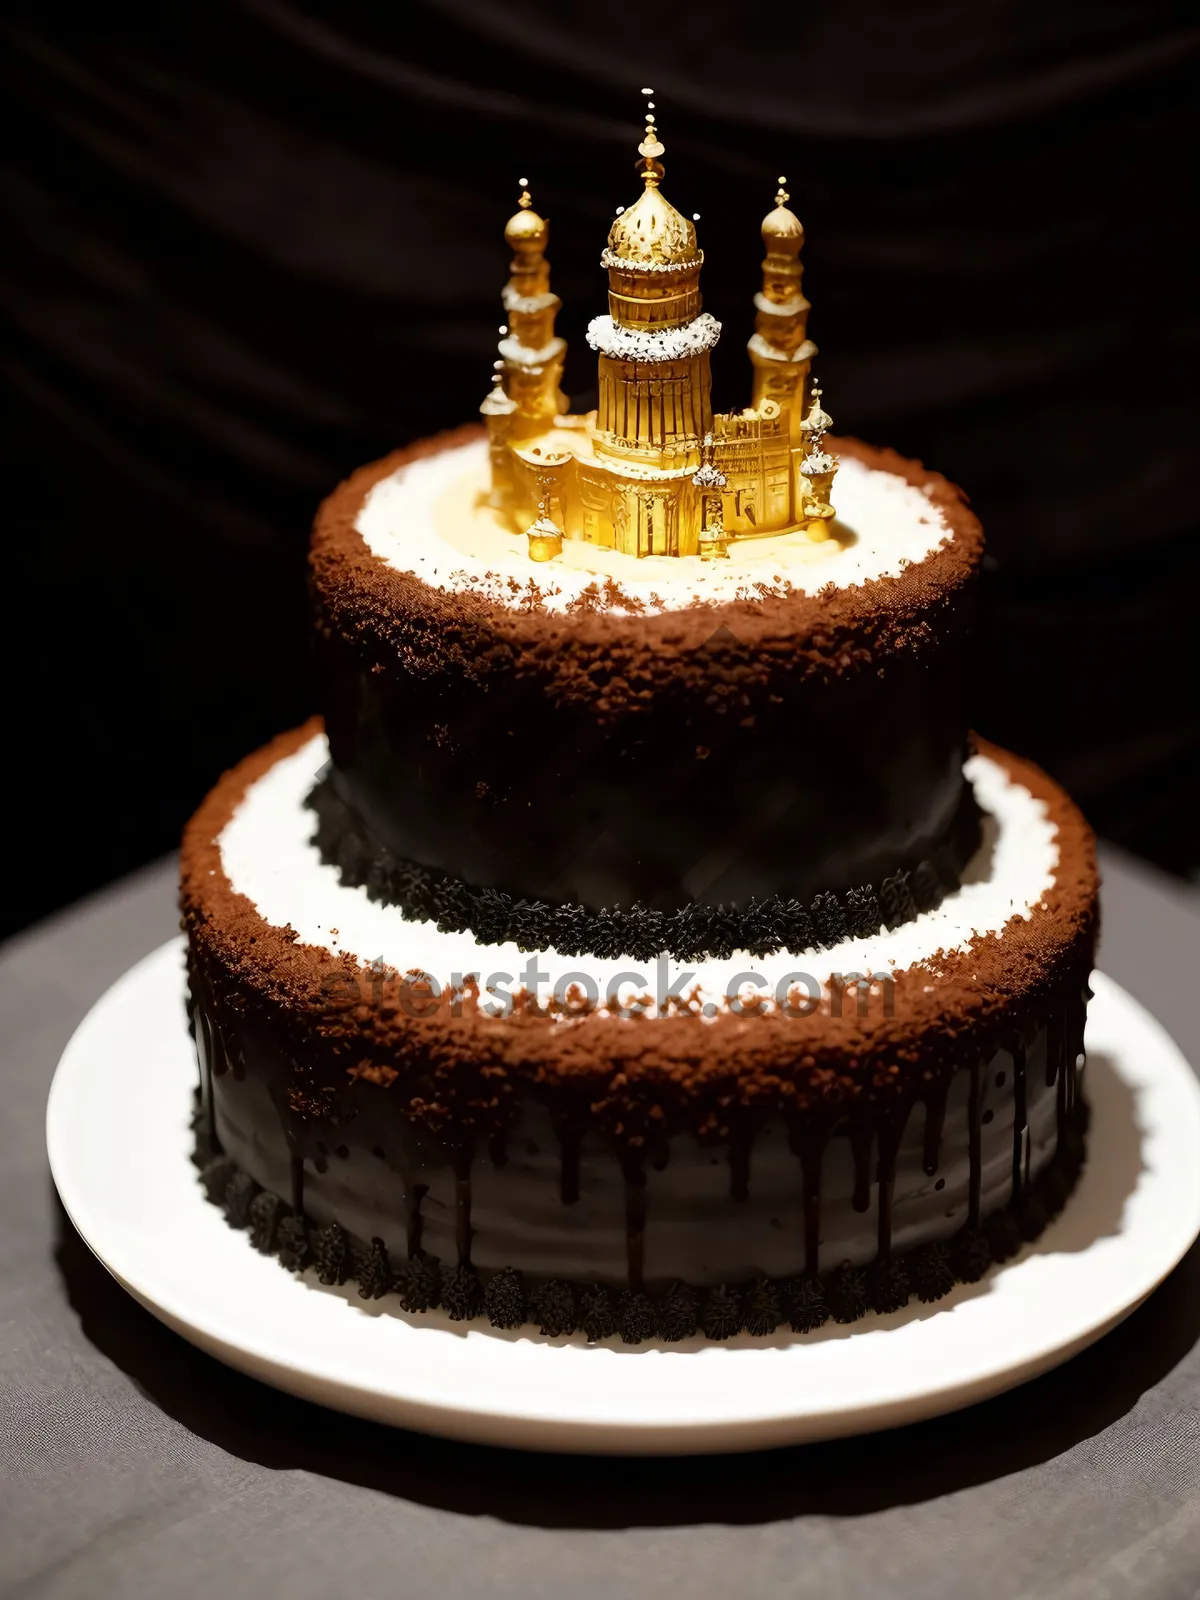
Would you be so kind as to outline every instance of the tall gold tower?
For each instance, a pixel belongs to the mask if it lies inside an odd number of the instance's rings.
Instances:
[[[774,400],[788,416],[789,439],[794,446],[801,443],[800,425],[804,414],[806,379],[817,348],[807,336],[807,322],[810,304],[802,292],[803,265],[799,259],[805,233],[797,216],[787,206],[786,178],[780,177],[773,210],[762,220],[761,235],[766,249],[761,290],[755,297],[756,314],[755,329],[747,347],[753,369],[753,407],[760,410],[765,400]]]
[[[566,342],[555,334],[555,320],[562,301],[550,289],[550,268],[545,256],[549,224],[534,210],[525,179],[521,179],[517,210],[505,226],[505,240],[511,250],[510,275],[501,293],[507,321],[501,331],[492,389],[479,407],[487,425],[492,479],[488,502],[498,509],[509,508],[520,495],[514,446],[544,434],[567,408],[560,386],[566,350]],[[544,499],[544,484],[535,480],[534,495]]]
[[[692,222],[683,217],[661,193],[664,170],[659,158],[665,152],[651,113],[639,148],[643,191],[635,204],[618,216],[610,231],[601,264],[607,270],[609,315],[592,320],[587,340],[599,356],[596,455],[670,471],[699,467],[701,441],[712,425],[709,352],[719,337],[720,324],[702,312],[699,280],[703,259]]]
[[[502,292],[502,303],[507,316],[507,329],[498,345],[504,390],[515,406],[509,437],[515,441],[544,432],[567,407],[560,387],[566,349],[565,341],[555,334],[555,320],[562,301],[550,290],[550,268],[545,256],[549,224],[534,210],[526,181],[522,180],[517,210],[505,226],[505,240],[513,252],[509,279]]]

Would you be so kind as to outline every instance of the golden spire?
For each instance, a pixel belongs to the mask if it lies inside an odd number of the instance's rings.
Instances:
[[[638,146],[639,154],[643,157],[642,168],[644,183],[648,186],[657,186],[666,172],[658,159],[666,152],[657,131],[654,103],[651,99],[648,105],[645,120],[645,130],[643,140]],[[648,96],[654,94],[652,89],[644,88],[642,92]]]
[[[698,250],[694,225],[673,207],[661,193],[660,185],[665,171],[659,159],[666,149],[658,132],[652,100],[646,114],[644,135],[637,148],[642,159],[637,163],[644,183],[643,192],[633,206],[619,213],[610,231],[604,266],[612,266],[614,260],[638,268],[669,269],[702,262],[702,253]]]

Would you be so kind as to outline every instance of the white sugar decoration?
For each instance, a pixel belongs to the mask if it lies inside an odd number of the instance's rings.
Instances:
[[[483,945],[469,932],[440,931],[433,922],[405,921],[397,909],[371,900],[365,887],[342,887],[337,867],[323,864],[311,843],[315,819],[303,802],[329,755],[324,736],[318,736],[272,768],[249,789],[218,841],[224,869],[233,889],[249,897],[268,924],[293,928],[299,942],[353,955],[365,964],[379,959],[400,973],[421,969],[445,985],[454,975],[507,973],[517,980],[531,959],[512,944]],[[765,958],[736,953],[729,959],[671,964],[672,981],[682,971],[693,972],[701,994],[719,1004],[737,977],[756,973],[765,981],[759,992],[774,994],[785,976],[803,971],[822,985],[832,973],[894,973],[966,947],[975,935],[1000,932],[1012,916],[1026,918],[1054,884],[1059,855],[1056,830],[1047,817],[1046,808],[994,761],[975,755],[964,769],[986,818],[987,843],[966,870],[962,886],[933,910],[891,931],[849,940],[826,952],[779,953]],[[617,959],[562,957],[550,951],[537,964],[551,983],[569,971],[587,971],[603,996],[617,975],[639,972],[653,985],[656,964]]]
[[[683,327],[647,330],[618,325],[610,315],[596,316],[588,325],[586,336],[588,345],[597,352],[614,359],[639,361],[653,363],[674,361],[700,354],[714,347],[720,338],[721,325],[710,313],[704,312]]]
[[[532,296],[522,296],[509,283],[503,287],[501,298],[505,310],[511,314],[533,315],[551,308],[557,308],[560,303],[558,296],[550,292]],[[507,333],[507,327],[501,327],[501,333]]]
[[[541,366],[560,354],[565,347],[564,342],[561,338],[555,337],[542,349],[530,349],[522,345],[515,336],[509,336],[499,342],[497,347],[500,354],[506,361],[525,366]]]
[[[603,269],[616,268],[634,271],[638,273],[675,273],[693,270],[701,266],[704,260],[704,252],[698,248],[693,256],[684,260],[650,261],[623,257],[606,247],[600,258],[600,264]],[[619,208],[618,215],[625,209]]]
[[[808,339],[794,350],[785,354],[772,344],[760,332],[754,332],[748,342],[747,348],[750,352],[781,363],[795,363],[811,360],[817,347]],[[762,309],[769,307],[771,315],[777,312],[787,314],[786,306],[775,307],[764,301]]]

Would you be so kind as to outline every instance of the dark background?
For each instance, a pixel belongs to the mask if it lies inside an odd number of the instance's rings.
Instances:
[[[501,235],[521,175],[548,216],[571,390],[592,382],[582,327],[604,304],[598,256],[616,204],[632,202],[642,84],[654,84],[671,199],[701,217],[706,305],[727,325],[714,370],[722,408],[749,399],[748,337],[761,250],[756,229],[783,171],[808,234],[806,283],[827,403],[840,428],[918,456],[969,488],[993,551],[977,725],[1036,758],[1069,785],[1101,831],[1177,872],[1195,871],[1200,738],[1195,675],[1198,550],[1196,219],[1200,30],[1194,6],[1155,0],[871,0],[864,4],[615,6],[534,0],[267,0],[88,9],[10,0],[3,12],[3,369],[11,400],[3,436],[10,836],[0,932],[14,927],[174,845],[182,821],[223,767],[314,707],[306,636],[305,545],[316,501],[356,464],[472,414],[487,387],[507,258]]]

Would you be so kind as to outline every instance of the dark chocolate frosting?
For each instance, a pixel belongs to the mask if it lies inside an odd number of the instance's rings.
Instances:
[[[591,909],[579,903],[532,900],[491,887],[476,885],[398,857],[372,837],[369,828],[340,795],[338,773],[330,768],[318,781],[307,800],[314,815],[313,843],[325,862],[337,868],[342,885],[367,888],[370,898],[395,908],[408,919],[433,922],[444,931],[472,931],[483,943],[513,942],[521,951],[555,950],[563,955],[651,960],[663,950],[678,962],[712,956],[725,960],[738,948],[757,956],[780,950],[827,949],[850,937],[866,937],[901,924],[938,905],[945,894],[955,889],[980,840],[980,818],[972,790],[964,788],[957,814],[934,858],[892,872],[878,884],[819,892],[807,903],[778,894],[734,904],[693,902],[668,911],[641,901]]]
[[[480,593],[440,591],[372,555],[354,523],[369,489],[407,462],[473,437],[464,429],[359,470],[320,508],[311,551],[318,673],[333,762],[330,786],[389,855],[520,900],[578,904],[592,911],[641,903],[667,912],[692,903],[739,906],[775,895],[807,905],[820,893],[843,894],[951,854],[962,864],[968,639],[982,548],[980,529],[958,490],[917,464],[846,439],[840,451],[922,487],[947,522],[945,541],[899,574],[813,595],[796,591],[630,616],[602,586],[561,614],[532,603],[518,611]]]
[[[866,1271],[845,1261],[823,1276],[802,1273],[775,1280],[760,1276],[747,1283],[696,1289],[678,1280],[656,1290],[615,1293],[603,1285],[560,1279],[539,1280],[528,1294],[522,1273],[508,1266],[489,1272],[461,1262],[452,1266],[422,1252],[394,1268],[378,1236],[367,1245],[349,1237],[349,1271],[362,1298],[379,1299],[391,1291],[402,1311],[419,1314],[443,1307],[452,1321],[484,1318],[495,1328],[509,1331],[528,1324],[555,1339],[579,1331],[592,1343],[619,1336],[623,1343],[637,1344],[656,1339],[672,1344],[699,1334],[719,1342],[742,1332],[765,1338],[783,1326],[796,1334],[812,1333],[831,1318],[849,1323],[873,1311],[886,1314],[902,1309],[912,1297],[929,1304],[945,1296],[958,1282],[975,1283],[991,1265],[1012,1255],[1012,1239],[1035,1239],[1063,1206],[1078,1176],[1086,1152],[1087,1106],[1081,1099],[1064,1115],[1054,1154],[1016,1198],[990,1219],[986,1231],[969,1223],[945,1240],[878,1257]],[[257,1249],[276,1250],[284,1267],[301,1271],[323,1235],[302,1213],[287,1212],[276,1243],[255,1241]],[[229,1170],[228,1157],[214,1157],[198,1115],[195,1159],[210,1197],[223,1206],[231,1226],[240,1226],[235,1209],[210,1180],[213,1169]],[[275,1211],[285,1209],[282,1201],[237,1168],[234,1180],[256,1195],[252,1204]],[[288,1239],[304,1241],[300,1252]]]

